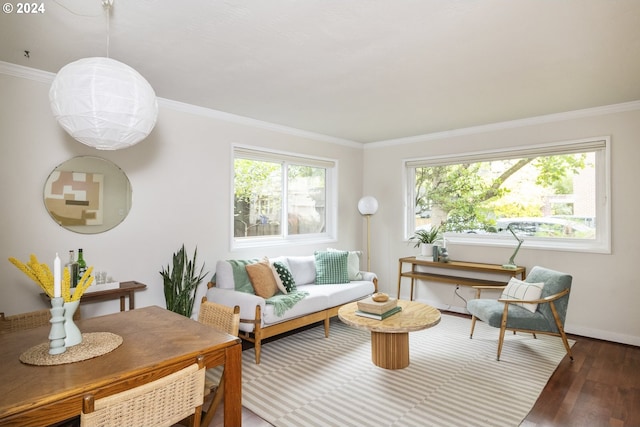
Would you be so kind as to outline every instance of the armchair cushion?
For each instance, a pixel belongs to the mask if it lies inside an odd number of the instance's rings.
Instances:
[[[527,329],[550,332],[556,332],[551,327],[547,319],[539,312],[532,312],[520,306],[513,304],[509,304],[508,311],[508,320],[507,327],[517,329]],[[473,299],[468,302],[468,310],[478,318],[493,327],[500,328],[504,303],[491,299]]]
[[[501,298],[504,299],[533,300],[538,300],[542,292],[544,286],[544,282],[534,283],[529,283],[515,278],[511,278],[508,284],[504,289]],[[515,303],[515,304],[524,308],[533,313],[535,312],[538,306],[538,303],[527,303],[523,302],[521,303]]]

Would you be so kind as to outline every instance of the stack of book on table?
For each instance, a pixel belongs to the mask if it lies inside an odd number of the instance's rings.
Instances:
[[[355,312],[356,315],[369,318],[380,320],[386,319],[388,317],[401,311],[402,307],[397,305],[397,298],[390,298],[384,302],[379,302],[373,301],[372,297],[369,297],[357,302],[358,309]]]

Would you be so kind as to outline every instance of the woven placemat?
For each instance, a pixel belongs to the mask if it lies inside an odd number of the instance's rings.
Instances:
[[[49,341],[35,346],[22,353],[19,359],[22,363],[41,366],[48,366],[65,364],[77,362],[100,356],[109,353],[121,345],[123,341],[121,336],[108,332],[98,332],[94,333],[82,333],[82,341],[80,344],[67,348],[65,352],[61,354],[53,355],[49,354]]]

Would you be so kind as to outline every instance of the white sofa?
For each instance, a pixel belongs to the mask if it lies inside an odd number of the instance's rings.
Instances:
[[[223,305],[240,307],[240,337],[254,343],[256,364],[260,364],[261,343],[263,339],[270,337],[320,321],[324,321],[325,337],[329,336],[330,318],[336,316],[339,308],[346,303],[358,300],[377,292],[377,276],[370,272],[360,272],[357,276],[358,280],[352,280],[348,283],[315,285],[316,277],[315,256],[283,256],[271,259],[271,262],[281,261],[288,267],[294,279],[298,291],[305,291],[309,294],[280,316],[275,315],[274,306],[266,303],[265,299],[257,295],[235,290],[233,267],[229,261],[217,261],[215,280],[209,283],[206,295],[207,299]]]

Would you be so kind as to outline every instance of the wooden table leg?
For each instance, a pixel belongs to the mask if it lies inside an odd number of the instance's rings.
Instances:
[[[121,296],[120,297],[120,310],[121,312],[125,311],[125,296],[123,295]]]
[[[230,427],[241,426],[242,422],[242,383],[241,379],[242,361],[242,347],[240,343],[237,344],[226,349],[224,368],[225,383],[224,388],[224,427]]]
[[[135,307],[135,302],[134,297],[135,293],[136,292],[132,291],[130,292],[129,293],[129,310],[133,310]]]
[[[371,331],[371,340],[372,362],[377,366],[387,369],[401,369],[409,366],[409,340],[408,333],[384,333]]]

